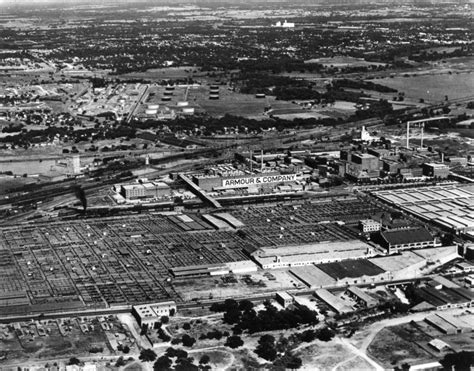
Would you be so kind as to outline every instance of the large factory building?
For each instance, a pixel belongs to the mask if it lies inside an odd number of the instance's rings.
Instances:
[[[244,172],[242,171],[236,170],[225,174],[197,175],[193,176],[193,181],[202,189],[206,191],[211,191],[240,188],[272,188],[275,184],[282,183],[297,182],[297,174],[282,174],[277,171],[273,171],[257,173]]]

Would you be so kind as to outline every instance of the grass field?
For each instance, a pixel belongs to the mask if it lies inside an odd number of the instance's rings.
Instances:
[[[398,76],[391,78],[377,79],[375,82],[398,90],[405,93],[406,98],[416,100],[422,98],[427,102],[440,102],[444,100],[446,95],[450,99],[455,99],[473,95],[474,77],[474,73],[447,74],[438,74],[406,77]]]
[[[318,58],[305,61],[307,63],[318,63],[326,66],[341,67],[345,67],[349,66],[354,67],[366,66],[375,65],[386,65],[383,63],[365,61],[364,59],[345,56],[337,56],[330,58]]]
[[[418,341],[423,342],[430,341],[431,338],[415,327],[409,324],[398,326],[385,328],[380,331],[369,346],[367,350],[369,355],[385,368],[392,368],[403,363],[418,363],[427,362],[432,359],[432,355],[430,354],[417,344]]]
[[[220,86],[218,100],[209,100],[209,86],[202,86],[197,89],[190,89],[188,99],[191,104],[199,106],[203,110],[214,116],[224,116],[225,114],[238,115],[246,117],[258,117],[265,118],[264,109],[270,106],[274,109],[294,109],[299,107],[293,103],[282,101],[276,101],[274,97],[257,98],[253,95],[236,93],[228,90],[226,86]]]

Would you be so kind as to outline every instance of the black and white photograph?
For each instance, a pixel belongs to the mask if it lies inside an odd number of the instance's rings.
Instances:
[[[0,0],[0,371],[474,371],[474,83],[473,0]]]

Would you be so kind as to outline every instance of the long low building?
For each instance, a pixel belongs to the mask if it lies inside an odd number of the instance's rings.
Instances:
[[[291,246],[261,248],[251,254],[251,257],[255,260],[258,265],[264,269],[274,269],[278,268],[303,266],[313,264],[333,262],[350,259],[365,259],[373,256],[373,249],[370,245],[358,240],[353,240],[349,241],[325,242],[303,245],[289,245]]]
[[[349,313],[353,311],[353,309],[350,305],[346,304],[343,300],[336,296],[332,294],[332,293],[325,289],[320,289],[315,291],[315,295],[325,302],[328,305],[338,314]]]
[[[386,248],[389,254],[397,252],[401,250],[419,248],[423,248],[435,246],[435,239],[426,228],[411,228],[410,229],[392,230],[381,232],[382,245]]]
[[[410,279],[419,277],[430,272],[437,267],[459,257],[456,246],[443,247],[423,249],[411,251],[404,251],[400,254],[393,255],[382,257],[376,257],[368,259],[346,260],[337,262],[320,264],[315,265],[311,264],[303,266],[298,266],[290,268],[290,273],[309,287],[313,289],[329,287],[388,282],[394,280]]]
[[[171,268],[170,270],[174,278],[184,278],[195,277],[212,276],[223,275],[231,273],[237,274],[248,273],[257,271],[257,267],[254,262],[247,260],[232,262],[218,264],[213,264],[197,265],[177,267]]]

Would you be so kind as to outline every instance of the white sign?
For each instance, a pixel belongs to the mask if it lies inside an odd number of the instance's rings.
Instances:
[[[291,182],[296,181],[296,174],[286,174],[284,175],[272,175],[253,177],[239,178],[227,179],[223,179],[222,183],[222,187],[227,188],[240,188],[252,186],[258,186],[264,184],[286,182]]]

